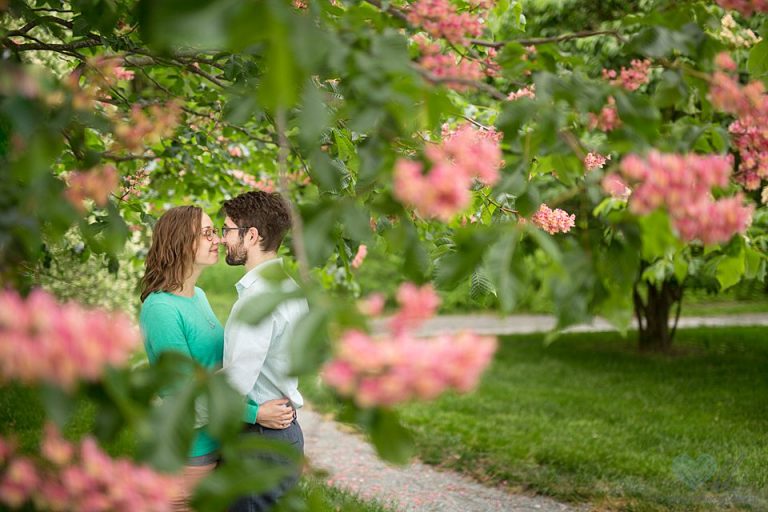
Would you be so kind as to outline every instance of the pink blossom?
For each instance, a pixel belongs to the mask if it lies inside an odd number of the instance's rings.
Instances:
[[[607,161],[611,159],[610,155],[604,156],[598,153],[591,152],[587,154],[584,160],[584,164],[587,170],[590,171],[596,169],[602,169]]]
[[[121,66],[116,66],[113,72],[116,79],[121,80],[133,80],[135,75],[134,71],[128,70]]]
[[[737,70],[737,66],[730,55],[726,52],[721,52],[716,55],[714,62],[716,67],[721,70],[731,72]]]
[[[630,154],[621,161],[620,170],[623,177],[635,185],[629,204],[630,210],[639,215],[645,215],[659,208],[667,209],[673,224],[684,241],[691,241],[697,239],[706,244],[726,242],[735,234],[745,232],[751,222],[753,205],[745,206],[742,194],[714,201],[710,190],[715,187],[722,188],[727,186],[733,165],[733,158],[729,155],[662,154],[654,151],[643,158]]]
[[[494,185],[500,177],[499,170],[503,164],[501,150],[499,144],[504,134],[493,129],[480,129],[466,122],[453,131],[444,126],[443,133],[443,141],[438,144],[430,144],[425,149],[425,155],[432,165],[429,171],[425,174],[421,163],[401,158],[396,163],[394,171],[394,193],[396,198],[404,204],[412,206],[423,216],[440,219],[447,222],[468,206],[471,198],[469,190],[474,178],[487,185]]]
[[[374,337],[357,331],[347,331],[340,339],[336,357],[324,366],[321,374],[324,381],[341,395],[352,397],[360,407],[382,406],[386,407],[416,399],[429,400],[448,390],[467,392],[475,387],[483,371],[490,362],[496,347],[496,339],[465,332],[454,335],[443,335],[432,338],[418,338],[406,333],[398,335]]]
[[[232,145],[228,147],[228,153],[233,157],[237,158],[241,158],[243,155],[243,150],[241,146],[239,145]]]
[[[48,425],[46,429],[46,443],[66,443],[71,452],[67,454],[67,461],[55,456],[38,465],[30,458],[20,457],[11,460],[4,472],[0,472],[0,503],[16,508],[31,500],[37,510],[67,510],[132,512],[136,510],[161,512],[172,510],[172,500],[179,494],[181,481],[178,477],[156,473],[146,466],[138,465],[127,459],[113,459],[100,449],[91,437],[86,438],[76,447],[63,441],[55,427]]]
[[[351,266],[355,269],[359,268],[362,264],[367,254],[367,246],[361,243],[356,254],[352,261]]]
[[[717,109],[737,116],[736,120],[730,124],[729,131],[732,136],[732,141],[740,157],[739,167],[734,179],[748,190],[755,190],[759,188],[762,179],[768,179],[768,133],[764,128],[768,122],[768,99],[763,84],[759,81],[754,81],[742,86],[737,80],[726,73],[720,71],[713,73],[710,89],[710,99]]]
[[[476,61],[465,59],[461,59],[457,60],[455,56],[443,54],[435,54],[433,55],[425,55],[420,59],[419,64],[437,78],[443,80],[446,86],[457,91],[466,91],[469,87],[466,81],[480,81],[485,75],[482,64]]]
[[[424,30],[434,38],[444,38],[453,44],[464,44],[467,38],[478,37],[482,34],[483,28],[481,19],[479,15],[467,13],[459,13],[449,0],[417,0],[411,4],[407,14],[407,19],[410,24]]]
[[[394,333],[400,333],[406,330],[417,328],[424,321],[432,317],[435,313],[440,303],[440,299],[430,284],[418,287],[412,283],[404,283],[399,288],[397,294],[397,298],[400,308],[390,321],[390,327]]]
[[[57,428],[53,425],[49,423],[45,425],[43,441],[41,447],[41,454],[49,461],[59,466],[63,466],[69,462],[73,456],[74,450],[73,446],[67,441],[62,438]]]
[[[614,70],[603,69],[602,74],[604,79],[609,80],[612,85],[617,85],[629,91],[633,91],[649,81],[649,75],[651,63],[649,60],[643,60],[633,59],[629,68],[621,67],[619,74]]]
[[[0,336],[9,342],[0,344],[0,379],[15,379],[28,383],[46,380],[68,389],[81,379],[91,381],[100,378],[105,366],[118,366],[126,363],[139,341],[139,335],[134,325],[125,315],[85,309],[74,303],[58,304],[52,296],[41,290],[35,290],[24,300],[14,291],[0,292]]]
[[[83,213],[85,210],[84,200],[89,199],[93,200],[96,205],[100,207],[106,206],[110,195],[117,187],[119,183],[119,177],[115,166],[107,165],[102,167],[98,167],[89,171],[74,171],[70,173],[67,179],[68,183],[68,187],[65,191],[65,196],[70,203]]]
[[[571,228],[575,226],[575,214],[570,215],[562,209],[557,208],[554,210],[550,209],[546,204],[542,204],[537,212],[533,215],[531,219],[533,223],[550,234],[561,233],[565,233],[569,232]]]
[[[518,99],[526,97],[528,98],[535,99],[535,84],[521,88],[516,91],[512,92],[508,95],[507,100],[514,101]]]
[[[129,119],[117,119],[114,128],[115,141],[114,148],[135,151],[143,150],[147,146],[158,143],[168,136],[172,135],[179,122],[182,111],[182,104],[175,99],[162,104],[152,104],[145,108],[139,104],[134,104],[131,109]]]
[[[31,459],[24,457],[19,457],[10,461],[0,481],[0,502],[5,503],[15,508],[17,508],[29,499],[40,483],[40,479],[38,472]]]
[[[229,170],[229,174],[234,177],[242,183],[253,188],[259,188],[257,180],[251,175],[241,170],[232,169],[234,170]]]
[[[615,198],[626,199],[631,195],[631,190],[620,176],[614,173],[611,173],[604,176],[602,182],[601,182],[603,190]]]
[[[379,316],[383,311],[386,300],[385,296],[381,293],[374,293],[358,301],[358,308],[365,316]]]
[[[732,9],[740,12],[743,16],[748,17],[755,13],[764,12],[768,12],[768,1],[764,0],[715,0],[722,7],[726,9]]]
[[[613,97],[609,97],[606,106],[603,107],[599,115],[595,115],[594,113],[589,113],[589,129],[597,129],[605,132],[609,132],[621,126],[621,122],[615,105],[615,101]]]

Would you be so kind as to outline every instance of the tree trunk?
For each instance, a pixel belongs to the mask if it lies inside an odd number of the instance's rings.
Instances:
[[[654,285],[641,280],[635,283],[633,294],[635,315],[638,323],[639,350],[649,352],[666,352],[670,350],[675,334],[682,304],[683,287],[673,278],[664,281],[659,285]],[[675,305],[677,306],[673,327],[669,327],[670,312]],[[640,285],[647,291],[645,300],[640,292]]]

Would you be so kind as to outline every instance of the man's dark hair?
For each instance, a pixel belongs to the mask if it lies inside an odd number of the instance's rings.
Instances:
[[[260,191],[252,191],[241,194],[234,198],[223,202],[222,211],[239,227],[244,228],[255,227],[262,238],[261,249],[266,252],[275,251],[279,248],[286,233],[291,226],[291,217],[288,203],[278,192],[271,193]]]

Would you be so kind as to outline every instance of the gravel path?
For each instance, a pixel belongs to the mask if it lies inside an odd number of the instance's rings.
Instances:
[[[474,314],[470,315],[446,315],[435,317],[427,321],[420,330],[419,334],[426,336],[465,329],[470,329],[480,334],[494,334],[498,335],[513,334],[519,334],[550,331],[556,326],[556,320],[553,316],[543,315],[515,315],[503,317],[484,314]],[[764,313],[753,313],[722,316],[701,316],[681,317],[678,324],[678,328],[684,328],[710,326],[768,326],[768,312]],[[611,324],[600,318],[596,318],[593,322],[586,324],[580,324],[568,328],[563,332],[583,332],[616,330]],[[386,319],[374,322],[374,329],[384,329]]]
[[[332,420],[323,418],[320,414],[305,406],[299,410],[299,418],[305,437],[305,452],[311,467],[329,472],[328,484],[350,491],[365,499],[374,499],[399,511],[418,512],[554,512],[573,511],[579,509],[542,497],[530,497],[510,494],[498,489],[484,486],[469,478],[453,472],[441,471],[419,462],[414,462],[406,466],[392,466],[379,460],[372,447],[358,434],[347,432]]]
[[[400,467],[386,464],[377,457],[372,447],[359,435],[305,406],[298,414],[305,436],[305,450],[311,467],[328,472],[328,484],[353,492],[365,499],[376,499],[398,511],[453,512],[526,512],[530,511],[553,512],[585,510],[590,507],[577,508],[543,497],[532,497],[510,494],[500,489],[484,486],[467,477],[454,472],[439,470],[419,462]],[[421,330],[422,336],[465,329],[470,329],[483,334],[508,334],[550,331],[555,325],[554,317],[537,315],[518,315],[507,317],[488,315],[452,315],[437,317],[427,322]],[[679,327],[768,325],[768,314],[744,314],[720,317],[686,317],[680,319]],[[600,318],[591,323],[572,327],[566,331],[579,332],[613,330],[612,326]]]

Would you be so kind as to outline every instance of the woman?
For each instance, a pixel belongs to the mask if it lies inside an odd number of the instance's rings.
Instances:
[[[223,328],[213,312],[202,289],[195,286],[202,270],[218,262],[219,235],[209,216],[196,206],[182,206],[170,209],[160,217],[154,228],[151,245],[145,263],[146,268],[142,283],[140,323],[144,337],[144,343],[150,364],[154,364],[162,352],[173,351],[185,354],[210,371],[221,369],[223,354]],[[218,442],[209,435],[203,427],[196,431],[183,473],[184,489],[173,505],[178,510],[188,510],[187,502],[198,482],[216,467],[218,459]],[[244,413],[245,421],[274,427],[279,422],[283,422],[285,415],[293,412],[277,406],[282,401],[269,401],[261,407],[249,406]]]

